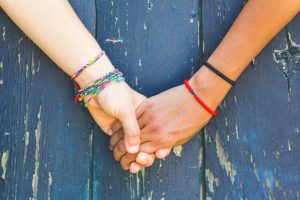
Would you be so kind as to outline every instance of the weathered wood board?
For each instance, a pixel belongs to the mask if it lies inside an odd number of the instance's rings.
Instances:
[[[181,84],[183,80],[191,75],[199,65],[198,30],[198,1],[154,1],[126,0],[124,1],[99,1],[97,5],[97,39],[116,65],[123,71],[130,85],[143,94],[150,96],[177,85]],[[93,199],[100,199],[152,199],[199,199],[200,193],[200,166],[199,162],[200,146],[200,139],[196,138],[184,147],[181,157],[177,157],[173,154],[164,161],[157,161],[154,166],[137,175],[122,172],[118,164],[112,160],[111,154],[107,147],[106,137],[98,131],[94,135],[94,184]]]
[[[259,55],[240,78],[237,85],[226,98],[221,107],[221,114],[210,123],[205,130],[205,153],[206,199],[300,199],[300,137],[299,133],[300,115],[300,77],[299,73],[300,69],[300,31],[299,27],[300,17],[299,15],[288,26],[277,35],[274,39]],[[243,6],[243,2],[233,0],[229,1],[203,1],[203,33],[205,48],[204,53],[206,57],[210,55],[222,38]]]
[[[90,165],[90,134],[93,129],[93,124],[88,114],[75,105],[72,99],[72,85],[67,76],[40,51],[13,23],[1,10],[0,15],[0,28],[1,32],[0,45],[0,102],[0,155],[1,161],[0,176],[0,199],[84,199],[89,199]],[[93,31],[94,27],[93,16],[94,12],[86,12],[86,10],[92,11],[94,7],[93,2],[71,1],[89,29]]]
[[[121,170],[108,149],[108,137],[103,134],[86,111],[73,104],[72,84],[64,73],[57,68],[11,21],[4,12],[0,11],[0,181],[0,199],[106,199],[110,200],[143,199],[299,199],[300,177],[299,158],[300,126],[300,92],[299,87],[300,34],[298,17],[272,41],[240,78],[238,86],[232,90],[220,108],[221,114],[209,123],[205,130],[205,143],[203,132],[163,161],[156,161],[154,166],[137,175],[132,175]],[[70,2],[84,23],[105,50],[115,65],[124,71],[128,83],[139,92],[150,96],[181,83],[198,69],[201,59],[208,57],[220,41],[243,6],[243,2],[235,0],[221,1],[171,0],[167,1],[153,0],[130,0],[118,1],[96,0],[92,1],[72,0]]]

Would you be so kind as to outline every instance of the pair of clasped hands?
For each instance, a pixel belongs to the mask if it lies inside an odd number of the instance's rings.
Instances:
[[[132,173],[137,173],[145,167],[151,166],[156,158],[162,159],[166,157],[170,154],[172,147],[183,144],[190,140],[196,133],[208,123],[212,116],[203,108],[202,108],[183,84],[163,92],[155,96],[148,98],[132,89],[126,82],[117,83],[113,82],[92,100],[87,107],[93,118],[103,131],[111,137],[109,144],[109,148],[113,151],[113,155],[116,160],[120,162],[122,169],[128,170]],[[224,96],[226,92],[221,92],[216,89],[216,85],[220,84],[223,85],[222,80],[206,68],[202,67],[189,81],[195,92],[209,105],[215,109]],[[220,90],[224,91],[224,87]]]

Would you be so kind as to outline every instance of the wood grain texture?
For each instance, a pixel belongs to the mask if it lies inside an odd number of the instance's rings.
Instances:
[[[138,91],[148,96],[153,95],[180,84],[194,72],[199,65],[198,30],[198,1],[193,0],[185,1],[136,0],[114,1],[103,1],[97,1],[97,39],[115,65],[123,71],[129,84]],[[200,199],[200,193],[201,165],[202,153],[200,149],[201,138],[196,138],[184,147],[180,158],[173,154],[164,161],[156,161],[154,166],[137,175],[131,175],[127,172],[123,172],[118,165],[112,158],[107,146],[107,138],[96,131],[94,139],[94,184],[93,199],[108,199],[112,200],[123,199]]]
[[[0,10],[0,171],[0,200],[13,199],[61,199],[142,200],[159,199],[163,200],[228,199],[300,199],[299,155],[300,133],[300,76],[300,32],[299,28],[300,16],[296,17],[260,54],[240,78],[237,87],[232,90],[220,107],[220,115],[212,120],[203,132],[163,161],[156,161],[154,166],[136,175],[132,175],[122,170],[112,157],[112,153],[108,149],[108,137],[103,134],[86,111],[73,104],[72,84],[66,75],[61,71],[14,25],[4,12]],[[123,71],[129,84],[138,91],[148,96],[154,95],[167,89],[180,84],[197,70],[201,59],[207,58],[217,46],[242,8],[244,3],[236,0],[223,1],[171,0],[166,1],[156,0],[97,0],[93,1],[71,0],[71,4],[89,30],[96,38],[116,66]]]
[[[299,15],[286,29],[281,31],[274,39],[260,54],[240,78],[236,86],[221,104],[221,114],[206,127],[205,157],[206,187],[206,199],[299,199],[299,190],[300,186],[299,171],[300,140],[299,133],[299,104],[300,100],[299,83],[299,42],[300,37],[299,26]],[[204,52],[206,57],[213,51],[243,6],[242,2],[233,0],[231,1],[203,1],[203,34],[205,46]]]
[[[1,10],[0,15],[0,31],[1,35],[0,42],[0,113],[0,159],[1,163],[0,174],[0,199],[85,199],[89,199],[90,157],[90,133],[93,128],[91,119],[88,114],[75,105],[72,96],[73,87],[68,77],[39,50],[13,23]],[[94,3],[92,2],[82,4],[82,1],[70,1],[90,30],[94,31]]]

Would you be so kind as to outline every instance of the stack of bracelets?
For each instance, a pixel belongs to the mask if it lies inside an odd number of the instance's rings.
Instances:
[[[208,112],[212,115],[215,116],[219,115],[218,114],[218,112],[214,110],[211,109],[207,104],[203,102],[199,96],[194,92],[187,79],[186,81],[185,79],[184,84],[189,91],[194,97],[199,104]],[[207,62],[206,62],[202,64],[212,71],[217,75],[228,83],[233,86],[235,85],[235,81],[232,80],[219,71],[217,69]]]
[[[90,66],[91,66],[104,55],[106,54],[103,50],[101,53],[91,60],[84,66],[75,73],[71,78],[74,82],[75,88],[75,103],[82,102],[85,108],[89,102],[112,82],[120,82],[125,80],[122,73],[117,69],[111,72],[96,80],[90,84],[82,88],[78,87],[80,86],[73,80],[76,78],[86,69]],[[208,112],[214,116],[215,116],[219,113],[216,111],[211,109],[207,104],[203,102],[199,96],[194,92],[192,88],[189,84],[188,80],[184,80],[184,84],[186,87],[192,94],[198,103]],[[209,63],[205,62],[203,65],[207,67],[217,75],[228,83],[233,86],[235,85],[235,82],[226,76],[211,65]],[[84,98],[88,96],[90,96],[86,102],[84,104]]]
[[[125,80],[122,73],[117,69],[111,72],[96,80],[90,84],[82,88],[76,83],[74,79],[76,78],[85,70],[90,66],[91,66],[104,55],[106,54],[103,50],[101,53],[91,60],[84,66],[75,73],[71,78],[74,82],[75,88],[75,101],[76,103],[81,102],[81,103],[85,108],[89,102],[104,89],[112,82],[120,82]],[[86,102],[84,104],[84,99],[86,96],[90,96]]]

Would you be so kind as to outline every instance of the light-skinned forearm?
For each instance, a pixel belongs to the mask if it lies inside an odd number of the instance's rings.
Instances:
[[[231,79],[236,80],[249,64],[259,53],[266,45],[293,17],[299,13],[300,7],[300,0],[250,0],[245,6],[240,14],[221,43],[209,58],[208,62],[214,66],[220,71]],[[202,94],[204,99],[210,103],[212,107],[216,107],[219,104],[230,89],[230,85],[226,82],[217,76],[206,67],[202,67],[194,76],[191,81],[194,87]]]
[[[64,71],[69,75],[73,75],[77,71],[90,60],[102,51],[97,42],[80,21],[67,0],[28,0],[24,1],[18,0],[0,0],[0,4],[3,9],[18,26]],[[88,108],[93,117],[104,131],[111,134],[111,126],[113,119],[120,120],[125,133],[125,145],[128,152],[134,153],[138,152],[140,140],[140,130],[136,119],[135,108],[146,98],[132,90],[125,82],[115,83],[109,84],[109,88],[96,95],[88,106]],[[82,73],[75,81],[82,87],[101,77],[114,69],[114,67],[106,56],[103,56],[94,64]]]
[[[73,74],[101,51],[100,47],[93,37],[84,26],[70,5],[67,0],[42,0],[44,1],[30,0],[23,1],[15,0],[0,0],[0,4],[3,9],[24,33],[45,52],[58,66],[69,75]],[[92,67],[88,69],[77,78],[77,82],[82,86],[88,83],[113,69],[113,67],[107,57],[103,57]],[[98,65],[104,66],[106,67],[94,67]]]

